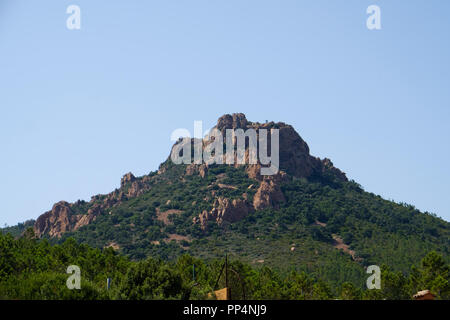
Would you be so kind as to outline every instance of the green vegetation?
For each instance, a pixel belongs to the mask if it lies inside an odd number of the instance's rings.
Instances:
[[[223,260],[203,260],[185,254],[172,262],[149,258],[139,261],[132,261],[109,248],[101,250],[77,243],[71,238],[59,245],[52,245],[46,240],[33,240],[29,231],[19,239],[15,239],[10,235],[0,235],[0,299],[134,299],[208,299],[212,290],[225,287],[224,276],[219,278],[223,265]],[[255,268],[246,263],[233,259],[229,262],[229,285],[233,299],[410,299],[415,292],[427,288],[440,299],[450,299],[450,267],[437,252],[430,252],[422,260],[418,267],[412,267],[409,275],[392,271],[388,266],[382,266],[381,290],[367,290],[346,281],[336,288],[318,275],[293,270],[286,274],[282,274],[269,267]],[[70,290],[65,286],[69,275],[65,273],[68,265],[78,265],[81,270],[81,290]],[[112,278],[111,290],[106,289],[106,278]]]
[[[199,225],[191,222],[204,210],[211,210],[216,197],[242,198],[244,192],[251,203],[259,183],[248,177],[244,166],[212,165],[203,179],[198,174],[186,175],[186,166],[167,161],[162,164],[160,173],[153,172],[144,177],[149,188],[138,197],[127,199],[99,214],[94,222],[75,231],[64,233],[61,238],[48,238],[48,243],[61,245],[70,238],[98,249],[113,245],[124,256],[133,261],[145,260],[150,257],[175,264],[182,255],[188,254],[203,261],[213,261],[227,254],[258,271],[268,268],[284,279],[293,272],[306,274],[326,282],[336,294],[345,282],[349,291],[350,285],[359,290],[364,287],[367,276],[365,268],[370,265],[385,265],[392,273],[415,274],[411,266],[420,264],[422,258],[429,252],[434,251],[442,257],[445,263],[450,263],[450,224],[430,213],[423,213],[410,205],[384,200],[379,196],[366,192],[355,181],[342,182],[329,175],[304,179],[290,177],[280,186],[286,199],[277,209],[269,208],[251,213],[241,221],[231,224],[225,223],[220,226],[211,221],[208,230],[202,230]],[[75,214],[86,213],[90,206],[103,200],[106,196],[98,196],[93,203],[80,201],[71,206]],[[3,232],[18,237],[33,223],[28,222],[14,227],[4,228]],[[177,212],[167,216],[169,223],[162,222],[157,212]],[[121,189],[125,194],[130,186],[126,185]]]

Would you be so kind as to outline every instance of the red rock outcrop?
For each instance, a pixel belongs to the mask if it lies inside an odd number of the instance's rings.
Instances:
[[[121,203],[126,200],[140,196],[151,188],[147,183],[148,181],[147,177],[142,178],[137,178],[131,173],[126,173],[121,180],[121,188],[114,191],[106,195],[96,195],[92,197],[86,214],[74,214],[72,208],[74,206],[80,205],[83,201],[78,201],[74,204],[70,204],[64,201],[56,203],[51,210],[39,216],[35,223],[34,227],[35,235],[39,238],[46,234],[52,237],[60,237],[65,232],[76,230],[95,221],[96,217],[104,212],[108,209]]]
[[[260,184],[260,186],[257,191],[253,199],[253,206],[255,210],[258,210],[270,207],[275,208],[279,208],[279,204],[285,201],[285,198],[281,190],[280,185],[277,179],[269,178],[265,178]]]
[[[199,164],[201,165],[193,164],[189,164],[186,168],[186,175],[188,175],[188,176],[197,174],[201,176],[203,178],[205,177],[208,171],[208,166],[205,164]]]
[[[220,225],[225,221],[233,223],[242,219],[249,213],[254,209],[246,200],[239,199],[235,199],[231,200],[227,198],[218,197],[215,201],[212,209],[209,211],[204,210],[199,216],[194,218],[193,223],[200,223],[202,230],[207,228],[208,221],[214,221]]]
[[[36,236],[40,238],[43,234],[47,234],[52,237],[56,236],[60,236],[63,232],[70,231],[71,219],[71,209],[69,203],[62,201],[57,203],[53,206],[52,210],[45,213],[38,218],[35,223],[34,230]]]
[[[128,183],[132,183],[132,182],[136,181],[136,177],[130,172],[129,172],[122,177],[121,182],[121,187],[125,187]]]
[[[80,214],[75,216],[75,220],[76,222],[71,231],[74,231],[84,226],[89,224],[95,220],[97,216],[95,214],[89,213],[87,214]]]
[[[74,215],[70,204],[64,201],[62,201],[55,204],[52,209],[39,217],[35,222],[34,229],[35,234],[38,238],[47,233],[51,237],[60,237],[65,232],[76,230],[85,225],[86,225],[95,220],[96,216],[92,213],[84,215],[82,214]]]

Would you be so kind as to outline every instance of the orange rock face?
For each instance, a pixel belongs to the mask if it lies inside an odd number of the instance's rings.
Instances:
[[[74,215],[69,203],[62,201],[57,203],[53,206],[52,210],[42,215],[36,220],[34,228],[35,236],[40,237],[46,233],[51,237],[60,237],[65,232],[76,230],[85,225],[86,225],[95,220],[96,217],[93,213],[84,215],[85,214]]]
[[[144,179],[135,178],[132,173],[127,173],[121,180],[121,188],[114,191],[104,196],[97,195],[92,197],[91,204],[86,214],[74,214],[72,208],[73,204],[63,201],[56,203],[51,210],[39,216],[35,223],[34,228],[35,235],[39,238],[46,234],[52,237],[60,237],[65,232],[74,231],[96,220],[97,216],[107,209],[119,204],[124,201],[139,196],[151,188],[146,184]]]
[[[204,210],[203,212],[199,214],[198,218],[194,218],[194,223],[200,223],[202,229],[206,229],[208,221],[216,221],[220,225],[225,221],[230,222],[234,222],[238,221],[242,219],[249,213],[253,210],[252,206],[248,204],[247,200],[237,199],[232,200],[225,198],[220,197],[215,200],[213,209],[209,211]]]
[[[282,192],[278,183],[274,179],[265,179],[261,182],[260,186],[255,195],[253,201],[253,205],[256,210],[260,210],[269,207],[278,208],[280,203],[285,201],[285,198]]]

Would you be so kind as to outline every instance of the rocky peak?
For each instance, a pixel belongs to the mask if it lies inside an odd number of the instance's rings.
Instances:
[[[61,201],[53,205],[52,210],[45,213],[38,218],[35,223],[34,229],[36,237],[40,237],[44,234],[48,233],[50,237],[60,234],[69,230],[70,221],[70,217],[72,212],[69,203]]]
[[[121,187],[123,187],[130,183],[134,182],[136,179],[136,177],[130,172],[129,172],[122,177],[121,182]]]
[[[75,230],[95,220],[95,215],[91,213],[85,215],[81,214],[75,215],[71,207],[72,205],[65,201],[61,201],[53,205],[52,210],[45,213],[36,220],[34,227],[34,233],[39,239],[42,235],[47,234],[51,237],[61,237],[62,233]]]
[[[214,128],[219,130],[222,134],[225,143],[226,129],[244,129],[242,130],[252,129],[256,130],[258,135],[260,129],[267,129],[265,130],[275,129],[279,129],[279,147],[280,169],[293,176],[307,178],[316,175],[321,175],[326,172],[330,172],[338,179],[343,181],[347,180],[345,173],[334,167],[332,162],[328,159],[322,160],[316,157],[310,155],[310,151],[308,145],[300,136],[292,126],[282,122],[269,122],[261,123],[248,121],[246,117],[243,113],[235,113],[221,116],[218,120]],[[248,166],[248,170],[252,172],[251,174],[258,178],[258,181],[262,179],[255,170],[260,168],[259,162],[257,166]],[[268,140],[268,149],[270,150],[271,139],[269,133]],[[209,141],[204,141],[204,146],[208,145]],[[248,155],[248,150],[246,150],[246,158]]]
[[[224,134],[226,129],[240,129],[238,128],[246,129],[249,123],[246,118],[246,116],[242,113],[235,113],[231,115],[227,114],[222,116],[218,119],[217,123],[216,128]]]

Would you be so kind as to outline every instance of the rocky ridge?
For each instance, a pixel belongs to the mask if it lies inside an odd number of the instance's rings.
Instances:
[[[109,209],[123,202],[141,195],[151,188],[148,184],[149,177],[137,178],[131,173],[127,173],[122,177],[120,188],[106,195],[97,195],[92,197],[90,202],[86,203],[80,200],[72,204],[65,201],[61,201],[55,204],[51,210],[39,216],[34,225],[34,234],[39,238],[45,235],[52,237],[60,237],[64,232],[75,231],[83,226],[87,225],[96,220],[97,216],[105,212]],[[88,207],[86,212],[76,214],[74,209],[78,206]]]

